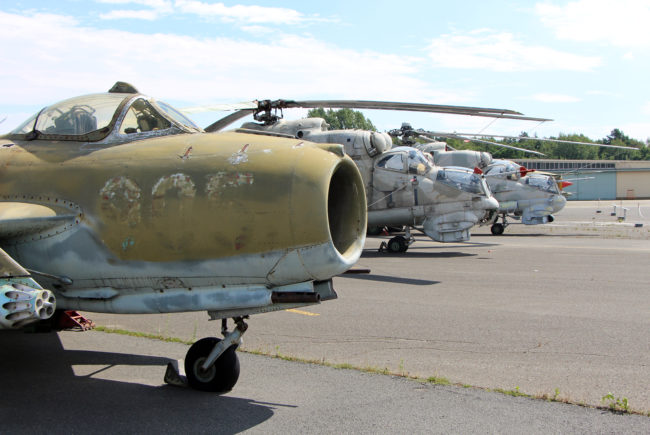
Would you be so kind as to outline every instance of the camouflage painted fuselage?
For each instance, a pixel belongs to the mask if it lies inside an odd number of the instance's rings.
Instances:
[[[6,136],[0,140],[0,215],[4,220],[0,235],[2,248],[26,268],[53,275],[71,277],[71,285],[40,276],[39,283],[55,290],[60,308],[77,308],[93,311],[137,312],[163,312],[193,310],[226,310],[259,305],[257,299],[270,299],[273,288],[307,283],[300,288],[313,291],[312,281],[326,280],[352,266],[361,253],[366,222],[365,201],[362,182],[353,162],[336,146],[320,146],[304,141],[234,133],[184,133],[113,145],[102,145],[73,141],[19,140]]]

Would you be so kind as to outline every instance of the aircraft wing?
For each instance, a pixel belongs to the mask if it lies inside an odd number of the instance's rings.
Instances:
[[[0,202],[0,245],[3,245],[7,240],[40,235],[61,226],[74,222],[78,214],[61,206],[52,206],[23,202]]]
[[[50,290],[44,289],[32,278],[31,273],[0,248],[0,329],[16,329],[34,322],[47,319],[53,315],[56,307],[56,300],[54,294]],[[4,247],[18,240],[28,240],[39,237],[47,236],[48,232],[57,232],[60,228],[64,228],[76,219],[77,215],[68,213],[64,213],[48,206],[30,203],[16,202],[1,202],[0,207],[0,245]]]

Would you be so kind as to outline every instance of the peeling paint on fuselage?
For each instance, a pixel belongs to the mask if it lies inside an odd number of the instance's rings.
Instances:
[[[126,223],[130,226],[135,226],[141,221],[141,200],[142,192],[139,186],[132,180],[124,176],[120,176],[109,179],[99,193],[102,202],[101,207],[102,217],[106,220],[115,220]]]

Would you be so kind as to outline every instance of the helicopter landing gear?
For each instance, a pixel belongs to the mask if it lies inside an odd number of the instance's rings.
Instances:
[[[414,237],[411,235],[409,227],[406,227],[405,234],[404,236],[399,235],[392,238],[387,242],[381,242],[379,249],[379,252],[387,251],[393,253],[402,253],[407,251],[409,246],[415,241]]]
[[[395,253],[402,252],[406,252],[408,248],[407,239],[403,236],[395,236],[388,241],[387,246],[387,251]]]
[[[497,223],[496,223],[491,226],[491,233],[494,235],[502,235],[505,229],[503,224]]]
[[[502,235],[504,232],[505,228],[509,225],[506,219],[506,214],[502,215],[502,218],[503,224],[496,222],[491,226],[491,233],[494,235]],[[498,216],[497,219],[498,221]]]
[[[241,336],[247,330],[247,325],[244,321],[244,317],[237,317],[233,319],[236,325],[235,330],[228,332],[227,327],[227,320],[222,318],[222,329],[223,339],[212,337],[203,338],[192,345],[186,355],[184,366],[187,378],[187,384],[192,388],[204,391],[220,393],[225,393],[231,390],[238,380],[240,369],[238,358],[235,351],[241,341]]]

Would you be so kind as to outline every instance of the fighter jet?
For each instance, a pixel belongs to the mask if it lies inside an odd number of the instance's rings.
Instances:
[[[354,163],[338,144],[315,144],[303,139],[235,133],[206,133],[185,116],[167,104],[139,93],[133,86],[119,81],[108,92],[76,97],[45,107],[0,140],[0,329],[17,329],[52,318],[58,310],[138,314],[207,311],[211,320],[221,320],[222,339],[210,336],[195,343],[184,358],[189,385],[200,390],[224,392],[233,388],[239,376],[239,364],[234,351],[247,327],[245,319],[254,314],[309,305],[336,298],[331,278],[348,270],[358,259],[364,244],[367,218],[363,181]],[[233,318],[234,329],[228,330],[226,319]],[[4,349],[2,358],[11,358],[11,349]]]

